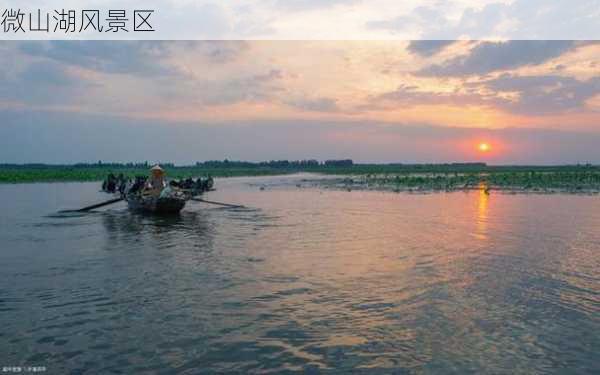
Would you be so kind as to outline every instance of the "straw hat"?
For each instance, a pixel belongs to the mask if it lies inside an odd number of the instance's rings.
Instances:
[[[163,174],[164,172],[164,170],[158,164],[154,166],[149,170],[153,173],[158,174]]]

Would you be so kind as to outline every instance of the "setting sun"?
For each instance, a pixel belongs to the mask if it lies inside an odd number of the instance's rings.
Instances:
[[[489,144],[484,142],[482,144],[481,142],[478,146],[479,151],[483,152],[487,152],[490,151],[491,148]]]

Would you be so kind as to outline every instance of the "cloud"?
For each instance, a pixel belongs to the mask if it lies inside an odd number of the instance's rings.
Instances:
[[[307,11],[330,7],[338,5],[350,5],[363,1],[361,0],[277,0],[275,4],[276,6],[287,10],[298,11]]]
[[[455,37],[466,36],[476,39],[486,37],[502,37],[510,39],[539,38],[548,40],[565,38],[585,40],[597,34],[598,28],[597,17],[589,15],[597,14],[599,4],[597,0],[557,0],[549,2],[545,0],[517,0],[511,3],[496,3],[488,4],[479,10],[471,8],[465,10],[459,22],[453,30],[449,30],[450,38]]]
[[[409,51],[422,57],[430,57],[440,52],[449,45],[454,43],[454,41],[442,40],[414,40],[416,41],[411,41],[407,48]]]
[[[24,66],[20,71],[14,72],[9,76],[0,77],[0,101],[5,101],[42,106],[61,105],[68,105],[73,103],[73,100],[82,95],[94,85],[70,73],[67,67],[58,63],[51,61],[34,61]]]
[[[487,105],[492,103],[487,98],[479,94],[475,93],[447,92],[441,92],[421,91],[417,86],[405,85],[400,85],[397,89],[376,96],[371,98],[368,105],[363,109],[383,109],[398,105],[405,106],[428,105],[455,105],[459,106],[472,105]]]
[[[271,69],[269,71],[240,78],[222,81],[200,81],[195,83],[192,87],[192,91],[197,93],[198,99],[203,105],[228,105],[246,101],[256,102],[261,101],[265,101],[273,98],[274,94],[283,90],[279,83],[284,77],[283,71],[276,69]]]
[[[77,81],[65,71],[65,67],[56,63],[36,62],[29,65],[22,71],[18,80],[21,85],[33,88],[46,85],[55,86],[67,86],[75,84]]]
[[[498,105],[513,112],[532,115],[539,114],[553,114],[581,109],[587,100],[600,93],[600,77],[595,77],[586,81],[581,81],[574,78],[551,75],[535,76],[521,76],[506,74],[498,78],[481,82],[477,84],[497,92],[518,93],[518,99],[514,101],[497,100]]]
[[[574,78],[551,75],[531,76],[523,76],[504,74],[498,78],[467,83],[464,86],[466,90],[449,92],[440,92],[422,91],[417,86],[401,85],[396,89],[370,98],[367,104],[360,107],[361,110],[383,110],[401,106],[436,105],[467,106],[486,106],[492,108],[498,108],[511,113],[525,115],[545,115],[562,114],[577,111],[584,111],[586,101],[600,93],[600,76],[585,81],[581,81]]]
[[[213,119],[223,122],[263,118],[379,119],[389,122],[409,118],[413,121],[429,121],[445,125],[500,126],[505,123],[521,127],[530,116],[544,126],[560,118],[566,124],[592,129],[597,126],[597,80],[586,80],[594,76],[600,45],[581,46],[583,42],[458,42],[448,48],[446,41],[404,42],[261,42],[117,42],[115,47],[99,42],[8,42],[0,45],[0,93],[0,104],[14,103],[33,110],[41,108],[82,113],[102,113],[139,118],[167,119],[179,122],[194,119]],[[423,71],[432,60],[450,71],[438,76],[420,76],[413,73]],[[432,54],[442,48],[447,50],[429,59],[419,58],[413,54]],[[545,61],[543,65],[522,69],[509,67],[536,64]],[[441,57],[463,55],[446,61]],[[383,68],[393,73],[379,75]],[[496,69],[495,74],[481,73]],[[560,65],[567,67],[560,70],[554,68]],[[412,56],[404,48],[414,51]],[[423,112],[421,106],[430,106]]]
[[[483,75],[491,72],[515,69],[527,65],[537,65],[559,56],[575,48],[577,44],[572,41],[522,41],[495,42],[482,42],[471,49],[468,54],[456,57],[439,64],[432,65],[418,71],[417,75],[428,76],[456,76]]]
[[[336,99],[325,97],[321,97],[317,98],[304,98],[285,102],[289,105],[299,109],[315,112],[336,112],[339,110]]]
[[[126,74],[145,77],[186,75],[174,66],[170,64],[169,59],[178,55],[183,51],[199,53],[209,63],[221,64],[234,61],[248,48],[247,42],[241,41],[123,41],[54,41],[46,42],[29,41],[18,44],[20,51],[29,56],[53,60],[64,65],[71,65],[104,73],[113,74]]]
[[[20,53],[20,64],[24,67],[17,74],[13,73],[13,85],[0,88],[0,93],[5,98],[29,103],[38,102],[42,105],[45,97],[48,105],[73,104],[80,98],[84,98],[95,107],[107,106],[104,110],[119,108],[125,110],[135,111],[140,101],[154,100],[156,105],[176,104],[175,100],[179,100],[181,105],[199,102],[203,104],[226,104],[261,97],[260,81],[273,79],[276,73],[270,71],[265,75],[257,74],[247,79],[223,79],[217,82],[204,76],[202,71],[195,75],[187,63],[179,64],[182,57],[189,59],[206,68],[221,66],[237,61],[248,48],[248,43],[244,41],[120,41],[116,42],[94,41],[53,41],[47,42],[27,41],[14,44],[16,51]],[[119,77],[97,77],[84,74],[73,75],[73,67]],[[97,90],[80,96],[83,87],[104,86],[103,93]],[[60,87],[49,87],[49,83],[60,83]]]
[[[439,30],[448,26],[447,11],[447,6],[441,4],[437,8],[426,6],[419,6],[413,9],[411,13],[384,19],[370,21],[366,22],[365,27],[369,30],[377,30],[390,32],[393,34],[400,34],[405,33],[414,35],[415,31],[426,39],[447,39],[447,36],[437,37],[438,36],[429,37],[435,34],[430,32],[423,36],[423,31],[430,30]]]
[[[185,49],[200,51],[210,62],[218,64],[229,63],[238,60],[244,52],[248,50],[250,47],[249,43],[245,41],[203,41],[199,42],[189,42],[185,43]]]
[[[21,42],[20,47],[21,52],[31,56],[49,59],[67,65],[72,65],[105,73],[110,73],[142,75],[171,74],[175,72],[173,69],[161,63],[170,53],[168,42],[121,41],[117,42],[105,41],[63,41],[35,42]]]
[[[392,34],[405,34],[429,40],[440,39],[454,40],[459,39],[484,39],[497,38],[518,40],[529,39],[558,40],[571,39],[582,40],[593,39],[598,32],[598,0],[556,0],[550,2],[546,0],[526,0],[504,1],[499,0],[492,2],[478,2],[481,6],[475,7],[455,2],[438,2],[433,6],[418,6],[408,13],[381,17],[366,22],[365,27],[369,30],[381,31]]]
[[[224,106],[244,102],[268,101],[283,90],[281,82],[284,77],[283,71],[274,67],[265,67],[243,61],[239,64],[242,54],[249,50],[249,43],[244,41],[192,41],[186,42],[136,41],[103,42],[99,41],[62,41],[40,42],[27,41],[9,43],[0,49],[0,63],[6,64],[11,68],[0,71],[0,101],[39,108],[87,112],[130,113],[146,113],[148,108],[174,111],[194,107]],[[88,70],[102,75],[88,74]],[[229,63],[239,68],[228,67]]]

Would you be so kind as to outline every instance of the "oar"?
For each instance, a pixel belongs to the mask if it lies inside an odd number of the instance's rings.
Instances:
[[[122,199],[124,198],[121,197],[113,199],[103,202],[88,206],[80,209],[74,210],[66,210],[58,211],[62,213],[77,212],[85,212],[91,210],[118,202],[124,200]]]
[[[236,208],[246,208],[245,206],[241,205],[236,205],[225,203],[213,201],[206,200],[198,198],[192,198],[193,201],[202,202],[210,204],[218,205],[227,207]]]

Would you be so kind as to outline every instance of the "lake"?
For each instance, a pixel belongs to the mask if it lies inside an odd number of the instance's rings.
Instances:
[[[249,208],[231,209],[191,201],[180,215],[168,217],[146,216],[130,213],[123,202],[88,214],[56,215],[59,209],[80,207],[110,198],[99,192],[99,183],[67,183],[0,185],[0,348],[0,366],[45,366],[48,373],[159,373],[163,374],[303,372],[312,373],[600,373],[600,198],[592,196],[483,193],[479,191],[425,194],[330,190],[303,186],[304,175],[280,177],[216,179],[217,191],[206,194],[205,199],[242,204]]]

